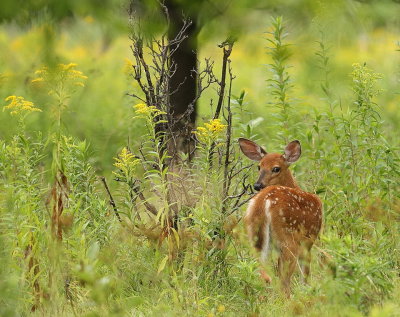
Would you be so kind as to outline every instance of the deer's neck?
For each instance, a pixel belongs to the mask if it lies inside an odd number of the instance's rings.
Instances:
[[[290,171],[286,171],[287,175],[285,175],[283,183],[280,185],[293,188],[297,188],[300,189],[300,188],[297,183],[295,179],[291,173]]]

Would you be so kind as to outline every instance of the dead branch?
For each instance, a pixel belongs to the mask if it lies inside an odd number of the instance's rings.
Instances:
[[[228,39],[218,46],[223,49],[223,55],[221,80],[217,82],[219,86],[218,94],[219,96],[218,101],[213,119],[218,119],[221,111],[225,94],[226,78],[227,66],[229,59],[230,54],[231,54],[234,42]],[[210,169],[212,166],[213,156],[215,147],[215,143],[213,143],[210,148],[208,158]]]
[[[101,176],[100,178],[102,182],[103,183],[109,197],[109,202],[113,209],[115,214],[119,221],[120,222],[122,222],[122,220],[120,216],[114,200],[112,195],[109,189],[108,185],[104,176]]]
[[[225,89],[226,81],[226,76],[228,60],[232,51],[233,46],[234,42],[229,40],[225,41],[218,46],[223,49],[223,57],[221,79],[218,84],[219,84],[220,88],[219,89],[219,97],[215,113],[213,118],[215,119],[219,118],[220,112],[221,111],[223,102]]]
[[[223,197],[228,196],[230,184],[231,184],[231,179],[228,179],[229,168],[230,162],[230,148],[231,144],[232,126],[232,118],[231,103],[232,83],[235,77],[233,75],[231,65],[228,59],[229,67],[229,89],[228,94],[227,111],[228,115],[227,119],[226,142],[226,147],[224,167],[223,188]],[[226,199],[223,202],[222,212],[225,214],[226,210]],[[225,50],[224,55],[225,57]]]

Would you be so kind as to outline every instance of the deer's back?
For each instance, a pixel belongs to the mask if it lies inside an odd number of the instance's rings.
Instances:
[[[318,196],[301,190],[302,189],[280,186],[268,186],[258,193],[252,200],[248,209],[245,220],[248,224],[256,222],[269,223],[271,226],[273,236],[278,237],[289,236],[306,237],[313,240],[317,237],[322,225],[322,204]]]

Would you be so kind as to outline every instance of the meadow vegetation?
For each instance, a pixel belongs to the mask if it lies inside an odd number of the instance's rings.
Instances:
[[[0,27],[0,98],[3,108],[0,120],[0,316],[79,316],[282,316],[298,315],[321,316],[400,316],[400,278],[400,217],[399,102],[400,56],[394,40],[400,40],[398,29],[370,26],[340,42],[336,33],[318,20],[302,34],[284,18],[262,19],[262,25],[242,37],[233,45],[222,112],[218,119],[213,117],[219,86],[211,85],[200,98],[198,125],[193,132],[198,140],[195,158],[173,169],[168,168],[168,155],[162,148],[156,126],[163,123],[163,110],[130,97],[127,93],[141,95],[141,89],[132,78],[133,65],[128,34],[117,35],[106,48],[101,27],[90,16],[53,30],[46,22],[39,21],[24,29],[10,23]],[[324,206],[323,230],[314,248],[310,284],[303,284],[300,271],[293,280],[293,295],[289,300],[280,292],[278,278],[273,273],[277,255],[272,253],[268,269],[274,278],[269,286],[259,278],[257,257],[248,241],[241,219],[257,176],[257,168],[240,154],[236,139],[244,136],[264,145],[268,152],[281,152],[289,140],[300,139],[303,149],[302,158],[291,167],[301,187],[320,196]],[[222,55],[218,37],[207,40],[200,34],[203,45],[200,54],[215,61],[214,72],[220,74]],[[176,216],[171,224],[171,213]]]

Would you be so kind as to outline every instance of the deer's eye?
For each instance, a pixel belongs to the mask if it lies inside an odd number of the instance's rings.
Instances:
[[[260,171],[260,166],[258,164],[257,169],[258,167],[258,171]]]
[[[273,167],[272,171],[273,173],[277,173],[280,172],[281,168],[279,167]]]

